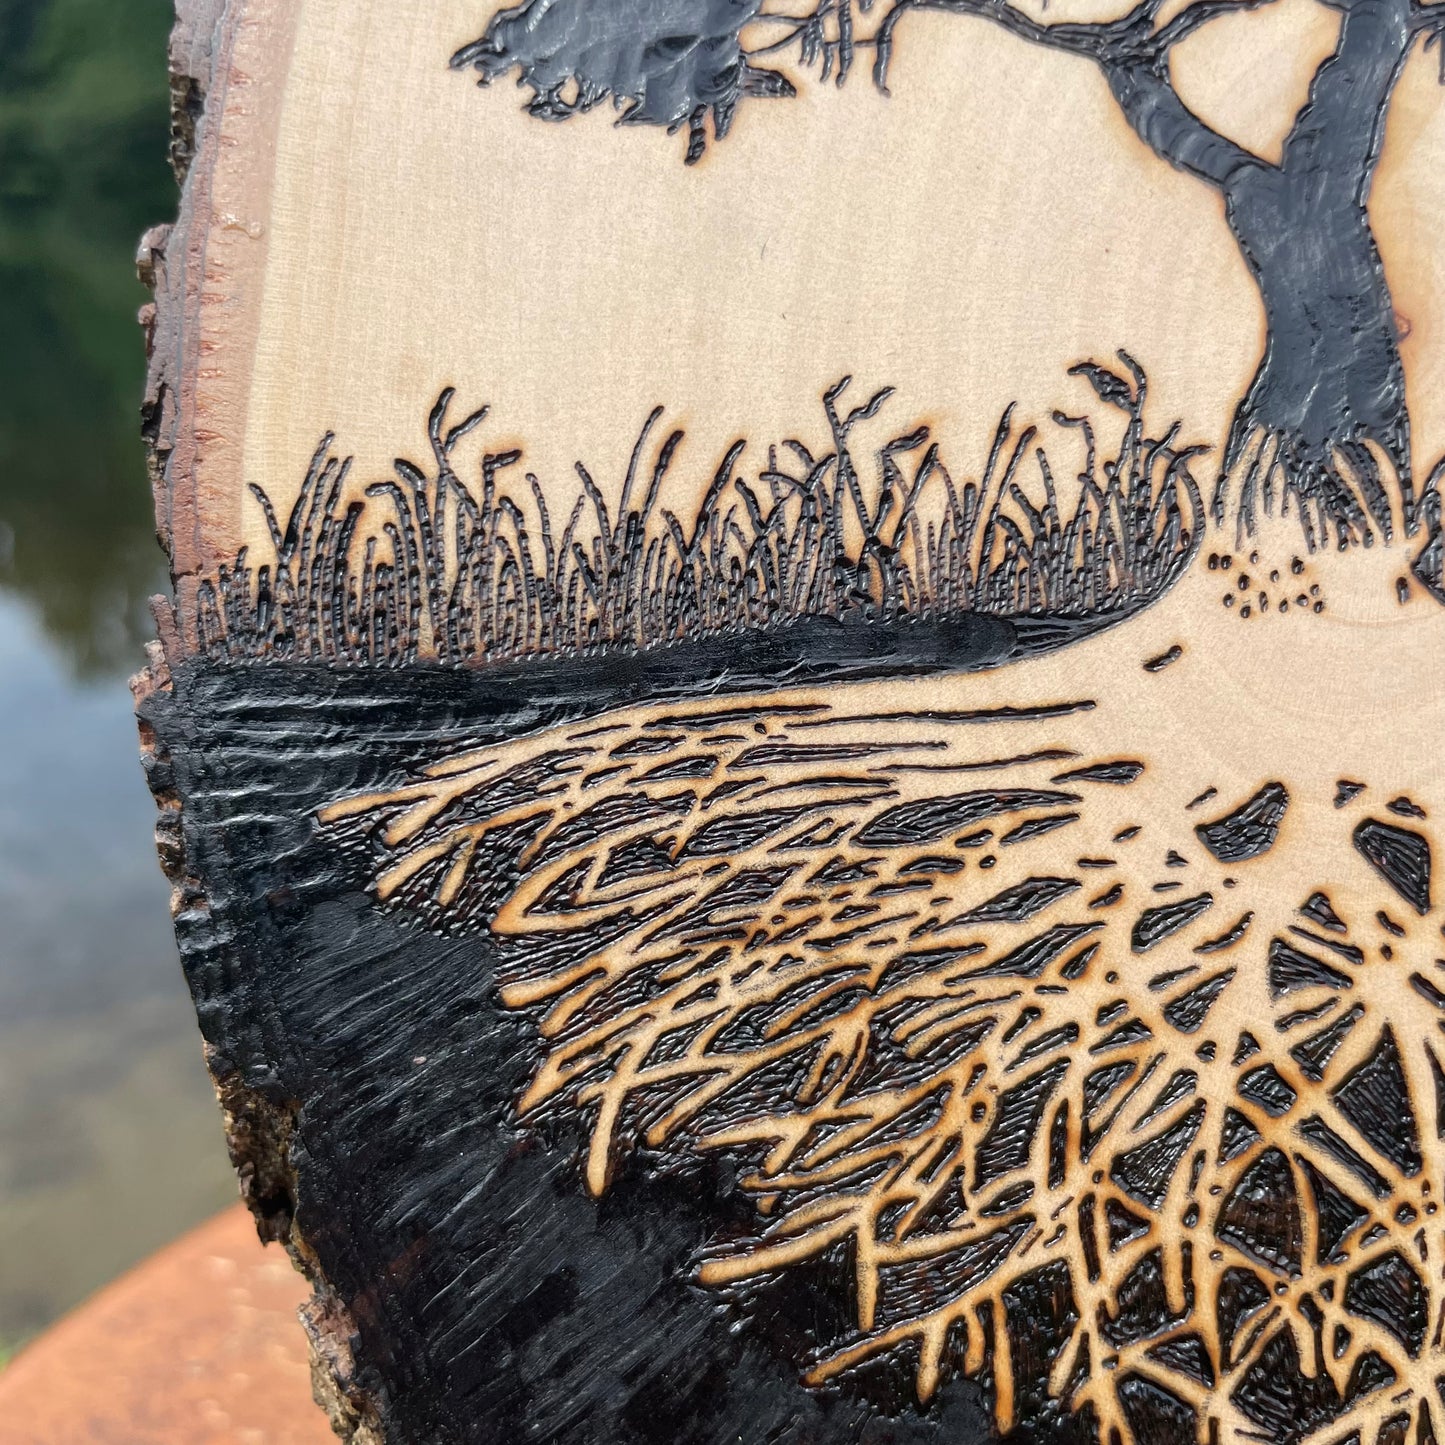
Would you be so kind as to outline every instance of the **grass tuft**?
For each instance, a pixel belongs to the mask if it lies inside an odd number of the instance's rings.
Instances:
[[[470,485],[453,462],[458,444],[487,418],[485,406],[452,423],[453,390],[443,391],[429,417],[430,460],[423,466],[403,458],[358,497],[330,432],[317,445],[295,503],[283,520],[262,488],[250,489],[265,519],[269,545],[263,561],[244,549],[197,588],[198,644],[209,655],[233,659],[290,658],[359,666],[397,666],[425,659],[452,665],[494,664],[530,657],[641,650],[818,618],[882,625],[966,614],[1084,617],[1133,610],[1159,596],[1188,565],[1203,530],[1204,508],[1188,463],[1204,448],[1179,445],[1179,423],[1157,438],[1145,428],[1147,381],[1143,370],[1122,351],[1123,374],[1086,362],[1071,369],[1090,382],[1112,423],[1106,447],[1089,417],[1055,412],[1052,420],[1082,454],[1082,466],[1062,488],[1035,426],[1016,429],[1011,405],[996,426],[982,477],[958,484],[924,425],[901,431],[866,449],[858,442],[893,394],[887,387],[853,406],[847,376],[822,395],[827,442],[819,452],[796,439],[768,448],[765,464],[748,480],[740,470],[746,441],[728,447],[690,514],[678,515],[663,499],[684,433],[658,433],[659,407],[641,428],[614,502],[581,461],[571,508],[554,516],[544,488],[515,449],[485,453]]]

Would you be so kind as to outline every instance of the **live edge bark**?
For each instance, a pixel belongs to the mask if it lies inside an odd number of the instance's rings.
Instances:
[[[199,281],[199,261],[190,244],[205,224],[205,197],[198,197],[194,163],[206,137],[207,105],[221,59],[230,0],[176,0],[176,22],[170,39],[171,161],[181,191],[177,223],[154,226],[142,239],[137,253],[137,274],[154,298],[140,313],[148,371],[140,421],[156,508],[158,540],[176,567],[178,523],[170,467],[181,424],[179,400],[184,382],[184,332]],[[301,1314],[311,1349],[313,1393],[339,1436],[355,1445],[381,1445],[383,1437],[372,1403],[355,1383],[352,1346],[356,1326],[342,1301],[326,1282],[297,1220],[295,1171],[290,1152],[296,1111],[250,1086],[234,1063],[206,1036],[205,1055],[223,1115],[228,1151],[262,1242],[282,1244],[314,1292]],[[178,925],[186,914],[205,913],[211,905],[204,884],[188,865],[183,810],[167,750],[143,715],[147,700],[172,688],[171,664],[184,654],[175,603],[159,595],[151,602],[159,640],[147,646],[147,665],[131,682],[140,722],[142,766],[159,811],[155,838],[161,865],[172,886],[171,912]],[[201,1013],[202,1034],[208,1034],[205,1012]]]

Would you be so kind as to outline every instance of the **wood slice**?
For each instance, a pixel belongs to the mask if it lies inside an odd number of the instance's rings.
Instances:
[[[1444,1441],[1445,907],[1431,864],[1445,805],[1445,459],[1445,10],[1404,0],[1149,0],[1135,8],[1023,0],[439,0],[188,0],[172,42],[181,217],[142,245],[155,296],[146,426],[175,586],[137,702],[179,939],[246,1200],[307,1276],[318,1392],[352,1442],[1070,1442],[1129,1445]]]

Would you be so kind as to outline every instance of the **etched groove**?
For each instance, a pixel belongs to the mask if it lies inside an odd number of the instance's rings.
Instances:
[[[1137,919],[1131,934],[1131,945],[1136,953],[1147,952],[1176,932],[1191,923],[1212,906],[1214,901],[1212,894],[1205,892],[1194,896],[1147,909]]]
[[[484,928],[501,950],[501,999],[535,1016],[544,1053],[520,1105],[523,1117],[560,1106],[588,1122],[587,1188],[602,1194],[629,1149],[724,1151],[760,1208],[755,1231],[710,1247],[700,1266],[703,1285],[736,1291],[851,1240],[859,1329],[822,1355],[808,1379],[820,1385],[871,1359],[907,1351],[921,1397],[936,1391],[955,1340],[970,1371],[1025,1369],[1002,1345],[1013,1328],[1008,1301],[1056,1268],[1072,1324],[1042,1383],[1075,1411],[1094,1401],[1134,1445],[1125,1381],[1144,1377],[1199,1425],[1235,1407],[1257,1422],[1277,1388],[1308,1390],[1320,1319],[1340,1325],[1338,1420],[1380,1412],[1380,1390],[1359,1382],[1362,1362],[1381,1358],[1394,1379],[1419,1380],[1439,1359],[1414,1328],[1401,1332],[1375,1321],[1375,1260],[1400,1247],[1435,1319],[1445,1318],[1445,1286],[1425,1260],[1445,1239],[1394,1230],[1400,1211],[1425,1219],[1443,1184],[1434,1163],[1444,1075],[1433,1031],[1386,1027],[1392,994],[1323,887],[1258,933],[1248,908],[1222,932],[1207,930],[1210,887],[1113,923],[1106,909],[1149,878],[1099,856],[1064,865],[1054,746],[988,747],[973,727],[941,731],[929,714],[898,714],[884,744],[873,719],[828,709],[748,713],[746,731],[720,732],[715,709],[675,707],[661,732],[643,711],[452,759],[391,792],[340,801],[322,815],[327,830],[378,847],[378,896],[446,929]],[[1102,786],[1112,762],[1083,760],[1068,771],[1088,794],[1070,805],[1068,827],[1102,843],[1138,828],[1121,820],[1130,789]],[[1224,853],[1253,850],[1282,802],[1268,788],[1221,820]],[[993,728],[1029,730],[1035,744],[1070,711],[994,709]],[[1445,992],[1417,970],[1401,979],[1409,997],[1445,1024]],[[1123,880],[1087,902],[1084,863],[1126,868]],[[1166,849],[1181,879],[1204,878],[1217,859]],[[978,821],[1007,819],[1011,846],[978,856],[993,834]],[[1117,1367],[1106,1368],[1091,1322],[1101,1320]],[[866,766],[873,786],[860,792],[847,767]],[[1296,1363],[1258,1371],[1283,1348]],[[1009,1376],[1006,1395],[1040,1384]]]
[[[1418,832],[1374,819],[1366,819],[1356,826],[1352,836],[1356,847],[1394,891],[1422,916],[1430,910],[1431,851],[1428,841]]]
[[[824,450],[791,439],[745,479],[743,439],[728,448],[685,519],[663,503],[664,484],[675,490],[684,433],[653,440],[663,408],[655,407],[642,426],[615,498],[578,462],[579,487],[559,502],[531,473],[519,474],[520,449],[482,453],[473,485],[459,471],[462,444],[489,418],[487,406],[452,420],[453,388],[440,394],[428,421],[431,458],[424,464],[398,457],[391,477],[358,487],[330,432],[321,439],[288,514],[260,486],[250,489],[266,525],[266,551],[253,557],[247,547],[198,584],[195,601],[196,646],[217,660],[320,660],[355,668],[427,662],[494,667],[526,659],[583,659],[712,644],[716,654],[690,660],[696,686],[745,666],[761,678],[788,680],[975,668],[1066,645],[1153,602],[1183,574],[1204,533],[1204,504],[1188,465],[1199,449],[1175,444],[1179,427],[1156,439],[1145,428],[1146,377],[1126,355],[1111,403],[1122,423],[1112,449],[1090,442],[1073,509],[1060,506],[1047,457],[1032,426],[1016,433],[1009,407],[994,434],[982,478],[957,486],[925,426],[875,438],[869,430],[893,392],[888,387],[849,409],[847,376],[823,394]],[[1040,470],[1037,484],[1024,477],[1031,457]],[[1058,413],[1065,433],[1079,425]]]
[[[1261,856],[1274,846],[1289,803],[1288,791],[1279,782],[1270,782],[1231,812],[1211,822],[1197,825],[1194,830],[1197,837],[1219,861],[1229,863],[1246,861]]]

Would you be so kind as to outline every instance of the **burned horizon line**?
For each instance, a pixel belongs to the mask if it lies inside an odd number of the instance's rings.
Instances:
[[[1132,615],[1159,598],[1189,566],[1206,530],[1206,510],[1189,462],[1208,448],[1180,443],[1181,422],[1154,436],[1143,420],[1149,385],[1143,369],[1122,350],[1123,376],[1089,361],[1068,369],[1090,383],[1110,421],[1054,410],[1051,423],[1074,441],[1083,461],[1061,488],[1036,424],[1017,428],[1011,403],[994,429],[981,479],[957,483],[927,425],[889,433],[860,467],[855,431],[877,417],[894,390],[885,387],[847,411],[845,376],[821,397],[829,445],[818,454],[796,437],[767,447],[766,463],[748,479],[738,466],[748,439],[733,441],[688,516],[663,505],[661,493],[685,433],[655,433],[664,408],[655,406],[640,431],[613,507],[583,461],[564,526],[519,448],[483,453],[475,490],[457,472],[454,451],[490,414],[485,406],[451,423],[454,388],[443,390],[428,419],[431,458],[425,467],[402,457],[358,498],[348,485],[354,459],[338,455],[329,431],[315,450],[298,495],[283,519],[262,487],[249,488],[266,521],[265,557],[245,546],[196,587],[196,649],[212,660],[320,662],[345,668],[434,664],[494,669],[522,662],[604,660],[699,648],[705,669],[787,678],[973,669],[1052,649]]]

